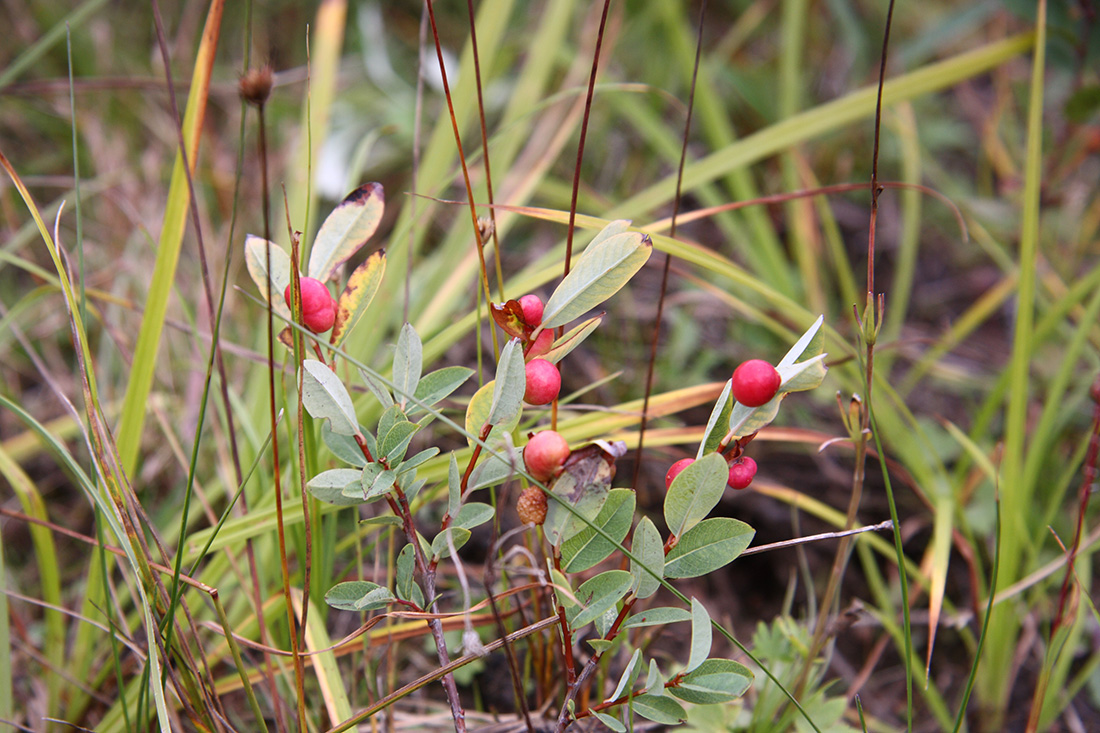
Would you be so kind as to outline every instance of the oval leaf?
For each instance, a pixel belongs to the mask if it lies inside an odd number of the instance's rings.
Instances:
[[[583,342],[602,322],[604,314],[596,316],[586,320],[566,333],[560,338],[555,340],[550,350],[540,357],[552,363],[557,363]]]
[[[272,307],[274,311],[287,320],[291,320],[290,310],[285,303],[283,294],[290,281],[291,265],[289,256],[283,248],[260,237],[247,235],[245,245],[245,255],[248,272],[256,285],[262,299],[267,300],[267,254],[264,244],[270,252]]]
[[[687,715],[683,707],[676,700],[664,695],[644,694],[631,699],[634,712],[647,719],[665,725],[678,725],[685,722]]]
[[[455,551],[461,548],[469,539],[471,535],[470,530],[460,527],[452,526],[447,529],[439,533],[433,540],[431,544],[431,554],[440,558],[450,557],[452,544]],[[450,542],[448,542],[448,535],[450,535]]]
[[[712,630],[710,616],[703,604],[694,597],[691,600],[691,614],[692,624],[691,643],[688,662],[685,668],[685,672],[690,672],[701,665],[707,659],[712,643]]]
[[[314,419],[330,419],[332,432],[341,435],[356,435],[359,431],[351,398],[343,384],[327,365],[317,360],[308,359],[303,362],[302,398],[305,408]]]
[[[718,517],[705,520],[685,533],[666,558],[664,573],[667,578],[689,578],[702,576],[726,565],[742,553],[752,540],[755,530],[743,522],[730,518]]]
[[[635,504],[635,493],[629,489],[612,489],[599,513],[593,521],[593,525],[602,529],[612,538],[613,542],[606,539],[592,527],[586,527],[563,543],[561,550],[562,568],[567,572],[578,572],[589,569],[605,559],[613,552],[626,536],[633,520]]]
[[[352,272],[344,289],[337,301],[336,317],[330,337],[330,342],[334,347],[341,344],[366,311],[379,289],[385,270],[386,259],[384,250],[379,250],[371,255]]]
[[[342,493],[346,486],[355,485],[361,496],[361,470],[345,469],[333,469],[320,473],[307,483],[307,488],[314,497],[327,503],[340,506],[347,506],[361,503],[362,499],[353,498]]]
[[[652,242],[648,235],[637,232],[624,232],[602,240],[598,235],[577,261],[574,268],[561,282],[545,305],[542,328],[552,328],[562,326],[602,303],[623,287],[646,262],[652,251]]]
[[[648,517],[644,517],[634,531],[631,549],[631,553],[641,561],[639,562],[632,559],[630,565],[630,572],[635,578],[633,591],[638,598],[648,598],[660,587],[660,581],[664,576],[664,566],[665,558],[661,536],[652,521]]]
[[[311,250],[308,275],[324,282],[331,278],[336,269],[359,250],[375,232],[382,217],[384,206],[384,188],[378,183],[367,183],[349,194],[331,213],[321,225]]]
[[[337,584],[331,588],[325,596],[326,604],[338,609],[353,611],[367,611],[385,607],[395,599],[389,589],[368,581],[350,581]]]
[[[522,401],[526,387],[525,378],[525,368],[522,348],[518,339],[512,339],[503,348],[498,362],[491,406],[486,419],[487,423],[494,426],[517,420],[522,408]]]
[[[567,620],[572,629],[577,629],[592,622],[614,607],[616,603],[628,593],[633,579],[628,572],[620,570],[610,570],[593,577],[581,585],[574,593],[580,604],[566,609]]]
[[[676,685],[668,688],[668,692],[682,700],[696,704],[711,704],[729,702],[739,697],[747,690],[753,679],[753,673],[747,667],[731,660],[714,658],[706,660],[695,669],[682,677]]]
[[[461,366],[449,366],[434,371],[421,377],[414,395],[416,401],[410,405],[407,412],[411,415],[424,410],[420,405],[431,407],[448,396],[465,383],[475,370]]]
[[[472,529],[485,523],[491,520],[497,511],[491,506],[487,504],[476,502],[471,502],[463,505],[453,520],[452,526],[468,529]]]
[[[688,621],[692,619],[692,613],[679,607],[655,607],[632,615],[623,623],[623,628],[651,626]]]
[[[408,403],[409,397],[414,395],[419,382],[422,371],[422,344],[420,338],[411,324],[405,323],[399,335],[393,363],[393,382],[395,397],[399,405],[404,409]]]
[[[495,379],[483,385],[472,397],[467,408],[465,422],[468,444],[473,447],[477,438],[486,424],[492,404],[495,387]],[[517,413],[512,420],[494,426],[484,442],[491,447],[500,443],[505,433],[511,433],[518,424],[521,413]]]
[[[712,453],[690,464],[674,479],[665,497],[664,514],[669,532],[678,537],[707,516],[721,498],[729,477],[729,468],[724,458],[719,453]]]

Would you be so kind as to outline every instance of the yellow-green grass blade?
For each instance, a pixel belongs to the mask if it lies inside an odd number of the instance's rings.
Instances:
[[[1023,464],[1027,434],[1027,417],[1030,393],[1030,362],[1033,352],[1036,287],[1036,264],[1039,240],[1039,206],[1042,178],[1042,124],[1046,39],[1046,1],[1039,0],[1029,95],[1024,189],[1021,203],[1020,246],[1018,258],[1019,280],[1012,356],[1008,371],[1010,381],[1005,412],[1005,447],[1002,467],[1001,508],[1004,518],[999,577],[995,581],[994,589],[999,590],[1013,583],[1018,578],[1024,545],[1029,542],[1026,518],[1031,515],[1034,485],[1026,485]],[[984,665],[979,668],[978,692],[983,704],[994,710],[1005,710],[1012,675],[1006,673],[1012,663],[1019,620],[1011,604],[1002,604],[993,610]],[[995,716],[992,727],[998,727]]]
[[[687,192],[718,177],[873,114],[875,109],[876,87],[866,87],[836,100],[815,107],[771,125],[705,157],[687,166],[684,171],[683,190]],[[989,44],[887,81],[883,88],[883,106],[888,106],[940,90],[983,73],[1012,59],[1031,48],[1034,43],[1034,34],[1027,33]],[[613,207],[605,215],[608,219],[629,218],[657,210],[671,199],[675,191],[675,176],[666,178]]]
[[[301,262],[308,262],[312,245],[313,218],[317,197],[311,178],[319,152],[326,139],[336,87],[346,25],[347,11],[347,0],[322,0],[317,11],[309,44],[309,84],[303,105],[300,129],[301,135],[288,172],[287,197],[291,226],[304,232]],[[277,195],[277,205],[272,207],[272,211],[283,211],[282,196]]]
[[[123,470],[129,475],[135,471],[144,426],[146,409],[155,369],[159,344],[187,221],[188,210],[191,204],[183,151],[178,151],[174,165],[156,258],[134,355],[117,434],[118,450]],[[224,0],[213,0],[196,57],[182,128],[188,164],[193,173],[205,116],[215,54],[219,37]]]
[[[0,532],[0,654],[6,654],[8,659],[15,659],[15,650],[11,647],[10,624],[10,618],[7,592],[9,588],[7,573],[3,552],[3,538]],[[13,720],[13,693],[12,664],[0,665],[0,719]]]
[[[64,618],[60,611],[46,608],[44,612],[45,626],[45,637],[43,641],[43,655],[48,664],[45,676],[48,691],[47,710],[50,715],[57,715],[63,677],[59,674],[64,667],[65,653],[65,637]],[[44,525],[32,524],[29,529],[34,547],[43,601],[56,607],[62,607],[60,571],[59,562],[51,531]],[[49,519],[45,503],[34,482],[6,452],[0,449],[0,472],[15,492],[23,511],[27,516],[47,522]]]
[[[345,686],[337,663],[332,641],[325,627],[326,614],[311,601],[305,634],[306,649],[312,654],[313,668],[325,707],[332,726],[352,716],[352,710]],[[296,612],[301,618],[302,610],[300,594],[296,593],[293,598]]]

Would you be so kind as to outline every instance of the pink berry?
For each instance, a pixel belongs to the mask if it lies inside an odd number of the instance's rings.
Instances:
[[[544,305],[540,298],[534,294],[527,294],[517,300],[520,305],[523,313],[523,319],[527,325],[533,328],[541,324],[544,310]]]
[[[548,352],[553,344],[554,338],[552,331],[547,329],[540,332],[538,336],[530,346],[526,354],[528,360],[540,357]]]
[[[557,474],[570,454],[570,449],[567,441],[557,432],[550,430],[544,430],[532,436],[523,450],[524,461],[528,471],[536,480],[544,482]]]
[[[300,281],[303,324],[310,330],[316,333],[321,333],[330,329],[334,324],[336,313],[336,302],[325,285],[317,279],[309,277],[301,277]],[[284,297],[289,308],[292,301],[292,283],[284,290]]]
[[[684,458],[674,463],[667,472],[665,477],[666,489],[670,487],[674,479],[688,466],[694,462],[695,458]]]
[[[748,407],[758,407],[767,403],[773,398],[781,385],[782,379],[776,368],[764,360],[754,359],[742,363],[734,370],[732,378],[732,390],[734,398],[742,404]]]
[[[730,466],[728,484],[735,489],[743,489],[748,487],[751,483],[757,471],[757,464],[754,459],[747,457],[743,457]]]
[[[558,396],[561,385],[561,376],[556,367],[549,361],[542,359],[534,359],[526,364],[525,370],[526,382],[526,388],[524,400],[533,405],[544,405],[550,403]]]

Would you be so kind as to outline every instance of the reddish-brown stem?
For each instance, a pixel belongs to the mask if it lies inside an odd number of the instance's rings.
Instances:
[[[557,721],[557,732],[561,733],[565,730],[569,717],[569,702],[573,700],[595,670],[604,652],[597,650],[589,659],[574,683],[569,687]],[[631,595],[624,603],[618,615],[610,628],[604,635],[603,639],[609,641],[615,638],[622,624],[628,616],[636,600],[635,596]]]
[[[1077,522],[1073,541],[1068,552],[1067,566],[1059,596],[1058,610],[1051,625],[1050,636],[1052,640],[1065,619],[1070,586],[1074,574],[1075,560],[1079,551],[1087,507],[1097,475],[1098,454],[1100,454],[1100,374],[1091,385],[1090,394],[1094,402],[1092,428],[1084,465],[1084,473],[1079,491]]]
[[[356,442],[368,463],[374,461],[374,460],[363,436],[357,433],[354,437]]]
[[[492,301],[484,253],[484,245],[477,219],[476,206],[473,195],[472,186],[464,153],[445,66],[434,11],[433,0],[426,0],[429,21],[432,32],[438,60],[442,83],[447,104],[459,159],[467,194],[469,207],[478,254],[484,295],[487,303]],[[490,329],[495,353],[499,351],[497,340],[496,329]]]
[[[487,423],[483,427],[480,433],[478,442],[474,444],[472,455],[461,479],[460,488],[461,496],[465,498],[470,477],[482,450],[483,443],[487,440],[493,426]]]
[[[564,606],[559,600],[557,607],[557,612],[562,638],[563,661],[566,668],[566,681],[569,688],[573,686],[576,680],[576,672],[572,649],[572,637],[566,617]],[[559,548],[555,547],[553,551],[553,563],[556,570],[561,571]]]
[[[662,271],[662,277],[646,373],[646,378],[634,467],[631,485],[637,491],[639,478],[644,456],[644,441],[648,420],[648,408],[651,395],[661,326],[671,264],[671,255],[666,251]],[[677,178],[669,236],[675,239],[677,222],[682,196],[682,184],[692,117],[698,70],[700,63],[703,31],[707,2],[703,0],[700,9],[696,51],[691,82]]]

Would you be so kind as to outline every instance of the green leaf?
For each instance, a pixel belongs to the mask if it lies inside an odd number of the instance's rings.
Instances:
[[[391,470],[382,470],[372,474],[369,487],[367,484],[368,476],[365,468],[363,479],[366,500],[373,500],[381,497],[392,489],[397,478],[395,473]],[[371,464],[367,467],[374,466],[378,466],[378,464]]]
[[[342,468],[325,471],[317,475],[307,483],[307,490],[317,499],[330,504],[341,506],[348,506],[363,503],[361,477],[363,471]],[[344,489],[349,486],[354,486],[360,495],[355,497],[344,494]]]
[[[360,249],[375,232],[382,217],[384,208],[384,195],[382,186],[377,183],[367,183],[349,194],[331,213],[322,224],[314,241],[310,256],[308,275],[324,282],[330,279],[337,269]]]
[[[787,393],[780,391],[773,399],[761,406],[753,408],[736,402],[730,413],[729,420],[729,429],[735,438],[739,438],[750,435],[771,423],[778,413],[780,403]]]
[[[434,371],[422,376],[414,394],[416,402],[410,405],[407,413],[411,415],[424,410],[420,404],[431,407],[448,396],[465,383],[475,371],[467,367],[457,366],[449,366]]]
[[[611,649],[615,645],[616,641],[600,638],[589,638],[584,641],[594,650],[602,654]]]
[[[564,542],[561,549],[562,567],[566,572],[579,572],[591,568],[609,556],[623,540],[630,529],[634,514],[635,502],[635,493],[629,489],[612,489],[599,513],[592,522],[595,526],[601,528],[612,537],[613,542],[606,539],[593,528],[586,526],[578,533]]]
[[[477,390],[471,399],[466,411],[465,424],[468,443],[472,448],[475,444],[475,440],[481,433],[482,428],[486,425],[492,405],[495,386],[495,380],[487,383]],[[521,413],[517,413],[514,419],[494,426],[485,441],[487,445],[492,446],[502,440],[505,433],[511,433],[518,424]]]
[[[683,707],[675,700],[665,695],[643,694],[632,699],[632,705],[634,712],[638,715],[654,722],[666,725],[678,725],[686,721],[687,715]]]
[[[367,461],[361,449],[353,437],[333,433],[328,422],[323,422],[321,432],[323,441],[337,458],[347,463],[360,468],[366,465]]]
[[[431,544],[431,554],[440,558],[445,558],[451,555],[451,550],[450,545],[453,544],[455,551],[459,550],[469,539],[472,533],[467,529],[455,526],[452,526],[436,535]],[[448,533],[451,537],[451,543],[448,542]]]
[[[593,716],[595,717],[608,728],[618,733],[625,733],[626,729],[625,725],[617,719],[605,713],[593,711]]]
[[[606,638],[618,615],[618,611],[617,607],[612,607],[599,616],[594,621],[594,626],[596,631],[596,635],[601,638]],[[615,640],[608,640],[613,643]]]
[[[400,476],[419,467],[439,453],[439,449],[435,447],[431,447],[417,453],[413,457],[403,461],[396,465],[393,470]]]
[[[623,623],[623,628],[660,625],[688,621],[692,618],[691,612],[685,609],[676,607],[655,607],[632,615]]]
[[[379,379],[372,374],[362,369],[359,369],[359,374],[369,390],[381,404],[384,410],[391,408],[394,404],[393,398],[388,387]]]
[[[682,700],[696,704],[712,704],[728,702],[740,697],[748,688],[752,681],[754,675],[747,667],[731,660],[712,658],[706,660],[695,669],[682,677],[677,684],[668,688],[670,694]]]
[[[385,272],[386,258],[383,250],[379,250],[371,255],[352,272],[344,289],[338,297],[336,315],[329,342],[334,346],[339,346],[347,337],[371,304],[380,287]]]
[[[554,591],[558,604],[567,609],[572,608],[578,608],[576,597],[572,590],[571,585],[565,575],[555,568],[550,568],[551,578],[552,584],[555,586]]]
[[[487,504],[476,502],[470,502],[463,505],[453,520],[452,526],[459,527],[466,529],[472,529],[485,523],[491,520],[497,511],[491,506]]]
[[[636,649],[620,677],[615,689],[609,699],[613,700],[617,699],[633,688],[634,683],[638,677],[641,670],[641,649]]]
[[[691,642],[688,662],[685,668],[685,672],[689,672],[700,666],[707,658],[712,645],[712,630],[710,616],[703,604],[694,597],[691,600],[691,615],[692,625]]]
[[[414,603],[420,608],[424,607],[423,593],[414,580],[415,558],[414,546],[410,543],[404,546],[398,556],[396,562],[395,590],[398,598]]]
[[[660,580],[664,575],[664,565],[665,559],[662,540],[659,532],[649,517],[643,517],[634,532],[631,548],[631,552],[641,563],[631,558],[630,571],[635,578],[633,591],[638,598],[649,598],[660,586]],[[654,573],[648,572],[647,568]]]
[[[270,250],[272,308],[280,316],[289,321],[291,317],[289,308],[286,304],[283,295],[290,282],[291,265],[289,256],[283,248],[260,237],[247,235],[245,245],[245,256],[247,269],[258,289],[262,299],[267,300],[267,254],[265,249]]]
[[[814,322],[792,347],[776,366],[777,370],[783,367],[792,365],[802,357],[811,358],[819,355],[823,352],[824,344],[824,337],[821,327],[823,323],[823,315],[817,318]]]
[[[624,286],[647,261],[652,251],[652,242],[648,235],[637,232],[624,232],[605,238],[597,236],[576,262],[574,267],[558,286],[545,305],[542,328],[555,328],[564,325],[604,302]],[[624,222],[612,222],[611,226],[622,226]]]
[[[512,339],[503,348],[498,362],[491,406],[485,421],[494,426],[518,420],[522,407],[522,402],[526,387],[525,378],[525,369],[522,348],[518,339]]]
[[[704,432],[704,437],[696,456],[696,460],[709,453],[715,452],[726,433],[730,414],[735,401],[731,397],[732,385],[732,379],[728,380],[713,409]]]
[[[574,593],[581,605],[566,608],[566,617],[571,629],[578,629],[594,621],[616,605],[629,591],[633,579],[628,572],[620,570],[609,570],[594,577],[583,583]]]
[[[454,451],[450,455],[448,474],[448,514],[454,517],[461,505],[461,478]]]
[[[516,471],[524,465],[520,453],[513,446],[510,433],[502,433],[499,440],[491,433],[489,438],[493,441],[489,446],[494,453],[483,460],[472,471],[468,484],[468,491],[472,491],[501,483],[515,475]],[[505,459],[499,458],[496,454],[504,455]]]
[[[663,693],[664,688],[663,686],[665,681],[655,660],[650,659],[645,686],[647,690],[661,691]]]
[[[731,518],[719,517],[705,520],[684,534],[676,546],[671,549],[666,558],[664,573],[666,578],[688,578],[702,576],[726,565],[742,553],[752,540],[755,530],[743,522]]]
[[[721,498],[729,478],[729,468],[724,458],[719,453],[712,453],[690,464],[674,479],[665,497],[664,514],[669,532],[675,536],[680,536],[708,515]]]
[[[552,363],[557,363],[583,342],[602,322],[603,314],[596,316],[586,320],[566,333],[561,337],[555,340],[549,351],[540,357]]]
[[[377,428],[377,434],[382,437],[389,432],[397,423],[407,421],[407,418],[399,405],[394,404],[385,410],[380,417]],[[378,456],[378,451],[374,451],[373,454]]]
[[[393,382],[396,399],[399,405],[404,409],[408,403],[409,396],[414,395],[419,382],[422,370],[422,346],[420,338],[411,324],[405,323],[399,335],[393,365]]]
[[[404,455],[413,437],[420,428],[418,424],[407,421],[397,421],[384,436],[380,434],[380,443],[379,447],[380,453],[386,457],[386,462],[391,465],[398,463]]]
[[[303,379],[302,398],[305,408],[314,419],[330,419],[332,432],[342,435],[355,436],[359,431],[351,398],[343,384],[327,365],[317,360],[308,359],[303,362]]]
[[[382,608],[395,600],[389,589],[374,583],[366,581],[350,581],[337,584],[331,588],[325,596],[325,600],[331,607],[343,610],[356,611],[367,611]]]
[[[805,391],[817,388],[823,381],[828,369],[824,363],[825,354],[821,354],[810,359],[788,366],[784,366],[778,369],[782,380],[779,393],[788,393],[800,391]]]

